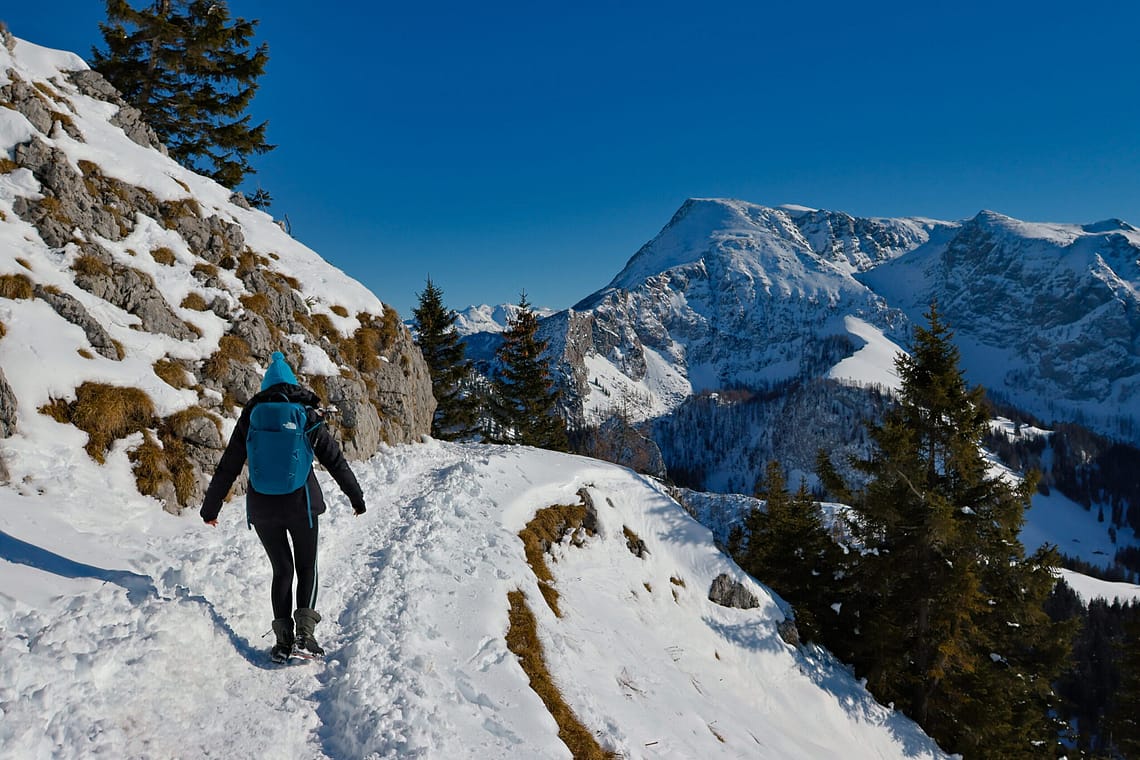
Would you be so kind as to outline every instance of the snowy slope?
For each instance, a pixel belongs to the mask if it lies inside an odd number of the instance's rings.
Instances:
[[[568,703],[604,747],[628,757],[914,758],[943,756],[907,719],[874,702],[846,672],[823,657],[790,648],[775,633],[783,614],[778,603],[715,549],[709,534],[651,483],[623,469],[577,457],[527,449],[430,443],[388,449],[357,469],[371,509],[356,519],[337,493],[322,527],[320,626],[327,664],[268,668],[268,564],[237,503],[224,510],[219,528],[164,514],[128,492],[103,490],[127,474],[121,449],[101,471],[107,477],[45,484],[43,493],[0,490],[0,654],[0,756],[16,758],[264,756],[326,758],[397,757],[569,757],[553,723],[505,642],[508,591],[522,589],[537,617],[548,664]],[[545,607],[517,534],[539,507],[575,501],[584,486],[598,506],[599,533],[580,547],[557,545],[553,567],[564,618]],[[710,582],[720,572],[740,579],[761,601],[752,611],[719,607],[705,598]],[[626,546],[625,526],[644,539],[650,554],[638,559]]]

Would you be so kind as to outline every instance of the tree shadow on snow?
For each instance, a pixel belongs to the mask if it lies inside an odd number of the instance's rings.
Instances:
[[[125,570],[110,570],[79,562],[34,545],[0,531],[0,558],[9,562],[28,566],[66,578],[88,578],[118,585],[126,590],[130,602],[137,603],[150,596],[158,597],[158,591],[150,577]]]
[[[80,579],[85,578],[114,584],[124,588],[131,603],[137,605],[148,599],[164,601],[181,601],[193,603],[203,608],[217,628],[227,636],[235,650],[252,665],[265,669],[280,667],[269,662],[266,652],[235,632],[226,620],[206,597],[192,594],[183,586],[175,586],[174,597],[163,596],[150,576],[124,570],[112,570],[77,561],[14,537],[0,530],[0,560],[35,568],[65,578]]]
[[[795,656],[799,670],[824,691],[831,695],[842,708],[856,720],[862,723],[882,726],[899,744],[907,757],[929,758],[939,751],[934,740],[927,736],[915,722],[900,711],[892,710],[878,702],[854,676],[848,667],[839,661],[827,650],[808,644],[797,650]],[[884,720],[882,710],[888,710]]]

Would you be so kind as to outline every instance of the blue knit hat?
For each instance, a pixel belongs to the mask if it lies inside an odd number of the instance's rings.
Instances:
[[[271,354],[271,361],[263,379],[261,386],[261,390],[265,390],[274,385],[281,383],[287,383],[293,385],[298,385],[297,379],[282,353],[278,351]]]

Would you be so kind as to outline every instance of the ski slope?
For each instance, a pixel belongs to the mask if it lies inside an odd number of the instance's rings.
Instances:
[[[103,468],[75,459],[64,466],[86,477],[53,476],[0,493],[0,756],[11,758],[149,757],[442,758],[569,758],[552,719],[505,642],[509,591],[522,589],[536,617],[548,665],[570,707],[606,749],[628,758],[760,757],[781,758],[932,758],[945,756],[911,721],[876,702],[823,653],[793,649],[776,635],[782,604],[716,550],[709,534],[646,478],[595,460],[517,447],[425,443],[388,449],[356,467],[370,510],[358,519],[324,473],[320,474],[331,506],[322,523],[318,637],[329,652],[326,663],[278,667],[269,665],[269,565],[254,534],[246,529],[241,498],[228,504],[216,529],[191,514],[177,518],[126,488],[128,442],[119,442]],[[600,531],[582,546],[556,545],[552,565],[564,615],[558,619],[544,603],[517,533],[541,506],[576,503],[584,486],[597,506]],[[710,581],[722,572],[742,580],[761,602],[754,610],[727,609],[706,599]],[[640,559],[628,549],[623,527],[641,536],[650,552]]]

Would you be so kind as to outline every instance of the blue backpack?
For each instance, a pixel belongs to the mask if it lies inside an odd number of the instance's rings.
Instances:
[[[263,494],[280,495],[292,493],[305,485],[312,467],[314,453],[309,435],[321,422],[308,427],[308,417],[306,407],[300,403],[288,400],[282,393],[283,401],[268,401],[257,404],[251,411],[246,446],[250,483],[255,490]]]

